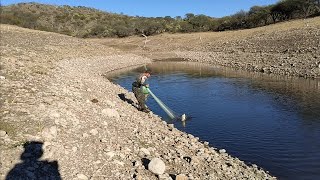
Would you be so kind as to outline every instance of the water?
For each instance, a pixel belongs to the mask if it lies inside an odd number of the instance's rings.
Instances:
[[[179,114],[185,113],[192,118],[184,124],[178,121],[172,121],[150,96],[147,103],[152,111],[171,123],[181,130],[199,137],[203,141],[207,141],[214,147],[226,149],[229,154],[246,162],[256,164],[280,179],[320,179],[320,81],[281,77],[275,77],[258,73],[237,72],[219,68],[205,66],[200,64],[180,62],[157,62],[147,66],[154,72],[149,80],[150,87],[155,95],[163,101],[166,105]],[[143,72],[144,67],[128,71],[111,73],[108,78],[131,91],[131,85],[138,73]]]

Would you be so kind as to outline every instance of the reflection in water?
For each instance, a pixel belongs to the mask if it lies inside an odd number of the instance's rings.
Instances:
[[[157,62],[147,66],[153,73],[149,83],[153,92],[173,110],[180,113],[185,113],[193,118],[184,125],[180,122],[172,121],[176,127],[194,135],[218,148],[224,148],[231,154],[247,162],[256,163],[281,179],[320,179],[320,97],[319,80],[309,80],[297,78],[270,75],[259,73],[251,73],[240,71],[234,71],[226,68],[212,67],[203,64],[184,62]],[[126,88],[130,90],[132,81],[138,72],[142,72],[144,67],[116,73],[109,74],[109,78]],[[148,105],[155,113],[166,119],[166,115],[151,99]]]
[[[174,72],[181,72],[185,73],[189,76],[196,78],[217,77],[240,78],[238,77],[245,78],[250,80],[250,87],[253,89],[266,91],[275,95],[278,100],[286,100],[280,97],[284,96],[290,96],[296,103],[297,108],[296,109],[303,118],[307,120],[316,120],[320,121],[320,81],[311,79],[305,79],[294,77],[279,76],[259,73],[255,72],[236,71],[228,68],[215,67],[204,64],[191,62],[157,62],[152,64],[148,65],[148,68],[152,70],[153,73],[158,74],[166,74]],[[282,105],[287,106],[292,106],[292,104],[283,101]],[[237,84],[240,86],[247,85],[245,84]],[[135,69],[139,71],[141,69]]]

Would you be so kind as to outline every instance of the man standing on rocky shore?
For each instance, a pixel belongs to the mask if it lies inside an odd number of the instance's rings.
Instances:
[[[139,110],[147,113],[150,112],[149,108],[147,107],[145,103],[148,97],[148,91],[144,91],[143,89],[144,87],[148,88],[149,86],[146,82],[146,80],[150,77],[151,73],[149,70],[146,70],[146,71],[138,76],[135,82],[132,83],[132,90],[137,100],[138,100],[139,108],[138,108]]]

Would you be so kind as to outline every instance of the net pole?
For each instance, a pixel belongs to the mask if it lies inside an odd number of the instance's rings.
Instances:
[[[149,88],[148,89],[148,90],[150,94],[155,100],[162,109],[167,113],[170,118],[174,119],[176,118],[174,114],[161,100],[155,96]]]

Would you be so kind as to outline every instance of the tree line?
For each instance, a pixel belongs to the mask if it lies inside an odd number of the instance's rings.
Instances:
[[[148,36],[166,32],[171,33],[186,33],[197,32],[220,31],[243,29],[252,28],[263,26],[293,19],[313,17],[320,15],[320,0],[280,0],[275,4],[264,6],[252,6],[249,11],[240,11],[232,15],[219,18],[210,17],[202,14],[198,15],[191,13],[186,14],[184,17],[178,16],[173,18],[169,16],[163,17],[150,18],[135,16],[129,16],[125,15],[105,12],[94,9],[81,6],[76,7],[66,6],[56,6],[33,3],[22,3],[6,6],[1,6],[1,13],[0,15],[1,23],[17,25],[22,27],[60,33],[78,37],[124,37],[144,34]]]

